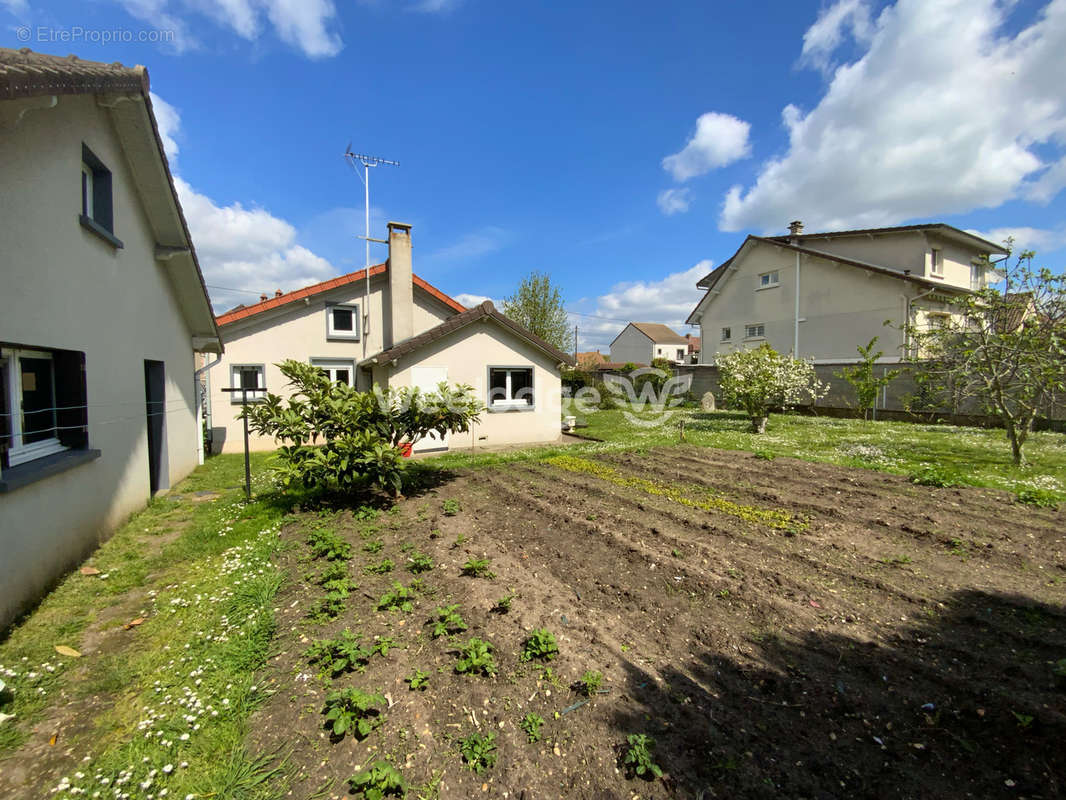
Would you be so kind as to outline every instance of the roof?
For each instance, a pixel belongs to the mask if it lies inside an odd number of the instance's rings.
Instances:
[[[949,237],[965,241],[991,253],[1006,254],[1007,250],[1002,247],[983,238],[944,223],[929,223],[903,226],[810,233],[792,234],[770,237],[765,237],[777,241],[787,241],[794,239],[801,241],[808,239],[866,235],[870,236],[912,231],[936,231]]]
[[[657,344],[688,344],[688,340],[678,334],[666,325],[658,323],[642,322],[631,322],[628,324],[634,327],[650,339]]]
[[[149,125],[145,125],[139,109],[114,109],[111,114],[128,157],[131,142],[143,138],[141,130],[150,130],[150,148],[156,156],[169,191],[168,199],[180,225],[183,242],[156,242],[164,248],[173,250],[176,258],[187,254],[196,278],[180,287],[179,296],[203,301],[203,307],[196,309],[198,323],[203,322],[203,331],[193,326],[195,347],[197,338],[202,340],[198,349],[222,352],[221,337],[211,309],[211,304],[190,232],[178,197],[152,105],[148,72],[144,66],[127,67],[118,62],[108,64],[80,59],[74,55],[63,57],[37,53],[27,48],[16,50],[0,47],[0,101],[49,95],[109,94],[140,96]],[[135,180],[148,182],[154,177],[134,169]],[[158,207],[143,200],[149,218]],[[137,106],[141,104],[126,103],[122,106]]]
[[[267,299],[258,303],[246,306],[239,306],[221,315],[217,319],[219,326],[228,325],[243,319],[341,287],[355,283],[366,279],[366,268]],[[458,313],[466,311],[465,307],[417,275],[413,275],[412,280],[413,284]],[[371,277],[387,273],[387,262],[369,267]]]
[[[576,353],[576,360],[578,364],[599,364],[606,363],[607,359],[605,355],[596,350],[596,351],[582,352]]]
[[[440,324],[402,342],[367,359],[361,364],[384,364],[395,360],[480,320],[492,320],[512,333],[524,339],[559,362],[573,366],[576,362],[572,355],[563,352],[529,330],[495,309],[491,301],[487,300],[482,303],[452,317]]]

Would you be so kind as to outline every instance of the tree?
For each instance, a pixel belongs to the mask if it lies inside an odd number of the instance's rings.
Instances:
[[[1033,251],[1022,251],[1011,265],[1009,254],[1003,262],[1004,290],[991,286],[953,299],[950,303],[952,314],[935,325],[920,325],[911,320],[904,326],[918,360],[914,373],[920,394],[958,408],[970,403],[1001,422],[1005,429],[1015,466],[1025,463],[1023,448],[1037,415],[1066,390],[1066,276],[1032,266]]]
[[[764,433],[770,408],[797,404],[808,398],[812,402],[825,394],[826,386],[817,379],[811,362],[780,355],[767,343],[758,348],[717,355],[720,389],[729,402],[744,409],[751,419],[752,433]]]
[[[470,386],[441,384],[435,393],[424,393],[416,388],[374,389],[365,393],[331,380],[319,367],[289,359],[278,365],[294,390],[288,401],[269,393],[261,403],[245,406],[252,432],[271,436],[280,444],[276,472],[284,487],[297,483],[308,487],[331,488],[347,491],[369,484],[400,493],[405,465],[398,446],[403,441],[412,442],[430,433],[466,432],[479,418],[481,403],[475,399]]]
[[[547,274],[533,272],[525,277],[515,293],[503,301],[503,313],[563,352],[569,352],[571,348],[570,327],[560,291],[551,281]]]
[[[900,374],[901,370],[884,370],[880,377],[874,375],[875,362],[885,354],[880,350],[872,352],[879,337],[874,336],[866,346],[858,345],[857,350],[862,358],[858,364],[843,368],[834,375],[847,381],[855,390],[857,397],[857,406],[862,412],[864,420],[868,420],[870,411],[874,406],[879,392]]]

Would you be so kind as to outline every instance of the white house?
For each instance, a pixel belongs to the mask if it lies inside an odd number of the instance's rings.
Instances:
[[[664,324],[645,322],[630,322],[610,344],[610,362],[623,364],[630,363],[649,365],[653,359],[665,359],[676,364],[688,364],[689,340],[681,336]]]
[[[936,325],[951,313],[950,298],[983,287],[993,278],[986,266],[989,256],[1007,253],[1002,247],[974,235],[942,223],[874,229],[802,234],[802,223],[793,222],[789,236],[747,237],[735,254],[696,284],[707,291],[687,321],[701,326],[700,363],[713,364],[718,353],[769,343],[775,350],[825,362],[856,361],[856,347],[877,336],[886,361],[897,361],[911,353],[901,324]]]
[[[156,492],[165,489],[196,467],[201,444],[194,389],[194,351],[220,352],[221,345],[193,246],[175,191],[153,113],[146,70],[0,48],[0,232],[3,278],[0,294],[0,554],[0,625],[6,624]]]
[[[215,451],[234,452],[243,449],[243,426],[238,419],[239,395],[221,391],[227,387],[248,387],[254,400],[268,391],[287,397],[289,390],[277,364],[288,358],[318,365],[334,379],[365,390],[375,383],[381,386],[413,386],[432,391],[441,381],[471,385],[487,409],[469,433],[445,442],[432,437],[414,444],[420,450],[556,441],[561,435],[561,366],[574,360],[494,309],[489,302],[468,310],[412,272],[410,225],[388,223],[389,261],[288,293],[262,298],[259,303],[233,309],[217,317],[226,349],[221,366],[210,374],[211,432]],[[278,444],[268,437],[251,437],[250,446],[257,450],[274,449]]]

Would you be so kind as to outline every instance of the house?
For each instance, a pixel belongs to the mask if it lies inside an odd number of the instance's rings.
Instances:
[[[223,387],[247,387],[253,400],[263,397],[267,390],[284,397],[289,393],[277,363],[289,358],[319,365],[333,379],[364,390],[372,386],[435,388],[441,381],[470,385],[487,408],[470,432],[441,442],[433,435],[413,445],[420,450],[556,441],[561,435],[561,366],[575,364],[573,359],[497,311],[489,301],[469,310],[412,272],[410,225],[388,223],[389,258],[384,263],[229,311],[217,317],[226,350],[220,369],[212,373],[210,393],[213,451],[234,453],[244,447],[238,393],[223,393]],[[278,444],[270,437],[251,437],[250,447],[257,450],[274,449]]]
[[[688,342],[688,352],[687,363],[699,364],[699,357],[701,341],[699,335],[694,335],[690,333],[686,333],[685,338]]]
[[[665,359],[677,364],[688,363],[689,341],[664,324],[644,322],[630,322],[610,344],[610,361],[620,363],[650,364],[653,359]]]
[[[153,112],[146,69],[0,48],[0,213],[3,247],[3,287],[0,291],[0,586],[0,625],[6,624],[152,496],[195,468],[202,439],[197,421],[194,385],[194,351],[220,352],[221,344],[191,239],[177,198]]]
[[[579,369],[591,369],[607,362],[607,358],[597,350],[596,351],[580,352],[576,354],[577,365]]]
[[[953,313],[949,302],[960,294],[980,289],[997,279],[987,266],[989,257],[1007,253],[1001,246],[943,223],[804,234],[802,222],[792,222],[789,236],[748,236],[736,253],[696,284],[706,292],[687,322],[700,325],[702,341],[700,363],[713,364],[717,354],[768,343],[777,351],[823,362],[855,361],[857,348],[876,336],[888,362],[914,355],[901,325],[906,322],[920,326],[941,324]]]

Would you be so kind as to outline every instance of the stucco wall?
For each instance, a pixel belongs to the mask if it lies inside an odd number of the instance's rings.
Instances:
[[[187,474],[197,463],[197,434],[194,416],[193,365],[190,332],[174,302],[173,290],[163,268],[153,257],[155,241],[143,212],[126,162],[106,113],[89,97],[61,96],[55,108],[31,111],[15,126],[11,106],[0,102],[0,209],[4,287],[0,293],[0,341],[34,347],[75,350],[85,352],[89,446],[101,450],[101,458],[0,496],[0,625],[83,557],[149,498],[144,359],[164,361],[166,373],[166,439],[170,484]],[[114,233],[126,246],[118,251],[78,224],[83,141],[113,174]]]
[[[649,338],[631,325],[627,325],[611,344],[610,351],[610,362],[624,363],[649,364],[653,357],[653,344]]]
[[[301,301],[225,326],[222,330],[225,352],[221,363],[211,369],[212,448],[216,452],[243,452],[243,429],[241,421],[235,418],[240,409],[222,389],[231,386],[231,366],[242,364],[265,364],[265,383],[270,392],[287,398],[290,393],[286,381],[276,364],[287,359],[306,361],[315,358],[351,360],[356,364],[391,344],[387,297],[388,281],[385,274],[371,278],[370,295],[370,322],[367,335],[358,341],[327,339],[326,304],[358,303],[361,315],[366,295],[365,282],[342,287],[310,299],[306,305]],[[456,313],[420,290],[414,289],[414,330],[417,335]],[[277,445],[271,437],[250,436],[250,448],[254,450],[274,450]],[[355,368],[359,389],[366,389],[369,384],[366,374]]]

